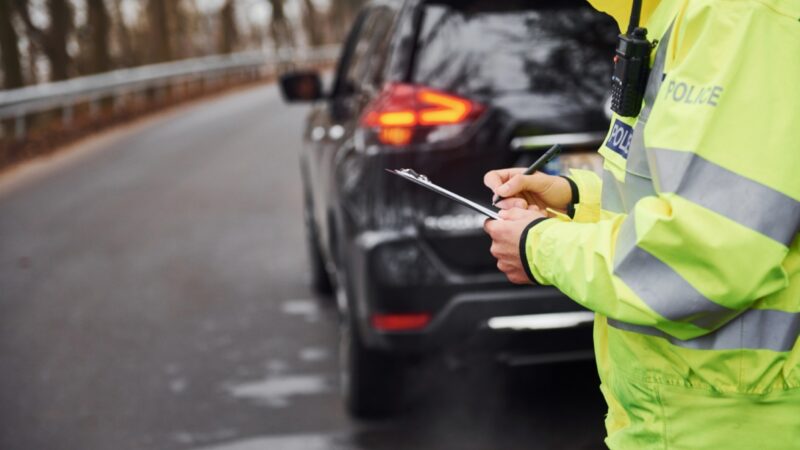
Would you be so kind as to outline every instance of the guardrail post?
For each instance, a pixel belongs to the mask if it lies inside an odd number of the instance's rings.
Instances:
[[[113,94],[112,103],[112,109],[114,114],[118,113],[122,107],[124,103],[124,93],[120,92],[116,92]]]
[[[90,100],[89,105],[89,115],[93,120],[97,114],[99,107],[98,100],[95,96]]]
[[[155,102],[158,106],[159,105],[163,103],[166,96],[166,88],[164,85],[160,85],[155,87]]]
[[[26,120],[25,115],[17,115],[15,118],[15,137],[17,140],[21,140],[24,138],[26,131]]]
[[[69,103],[69,105],[62,107],[62,123],[65,128],[70,126],[72,124],[73,114],[73,105]]]

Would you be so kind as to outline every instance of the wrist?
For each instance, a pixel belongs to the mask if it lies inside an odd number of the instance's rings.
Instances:
[[[578,187],[576,183],[570,177],[566,176],[560,176],[565,180],[566,180],[569,186],[570,192],[570,203],[580,203]]]
[[[573,218],[575,214],[575,205],[580,202],[578,186],[572,179],[567,176],[560,176],[568,183],[570,191],[570,200],[565,209],[566,209],[567,215],[571,218]]]

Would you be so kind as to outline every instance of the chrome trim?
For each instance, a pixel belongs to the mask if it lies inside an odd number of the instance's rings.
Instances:
[[[549,147],[556,144],[567,145],[586,145],[595,144],[599,145],[605,138],[607,132],[583,132],[581,133],[575,133],[555,134],[534,136],[518,137],[512,139],[511,144],[512,150],[528,150]]]
[[[555,313],[493,317],[488,320],[487,325],[490,329],[497,330],[542,330],[570,328],[592,323],[594,319],[594,313],[587,311]]]

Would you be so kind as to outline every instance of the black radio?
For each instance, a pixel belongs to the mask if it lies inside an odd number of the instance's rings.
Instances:
[[[651,44],[647,39],[647,29],[638,27],[641,4],[641,0],[634,0],[627,34],[620,34],[614,59],[614,71],[612,76],[611,97],[611,110],[623,117],[634,117],[639,114],[648,79],[650,63]]]

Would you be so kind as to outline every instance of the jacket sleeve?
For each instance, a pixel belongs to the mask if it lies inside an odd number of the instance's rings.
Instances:
[[[547,220],[531,228],[522,239],[523,256],[533,277],[541,284],[553,284],[577,302],[612,319],[637,325],[651,326],[680,339],[692,339],[717,329],[764,297],[789,285],[783,265],[800,223],[800,154],[797,150],[800,128],[793,124],[800,109],[800,57],[800,33],[794,19],[762,7],[756,2],[700,2],[692,3],[681,16],[672,39],[666,74],[645,129],[644,141],[657,194],[641,198],[628,215],[607,215],[595,221]]]
[[[576,222],[595,222],[601,219],[602,216],[601,203],[602,181],[598,175],[592,171],[576,169],[571,169],[569,177],[576,186],[578,198],[573,204],[574,210],[573,220]]]

